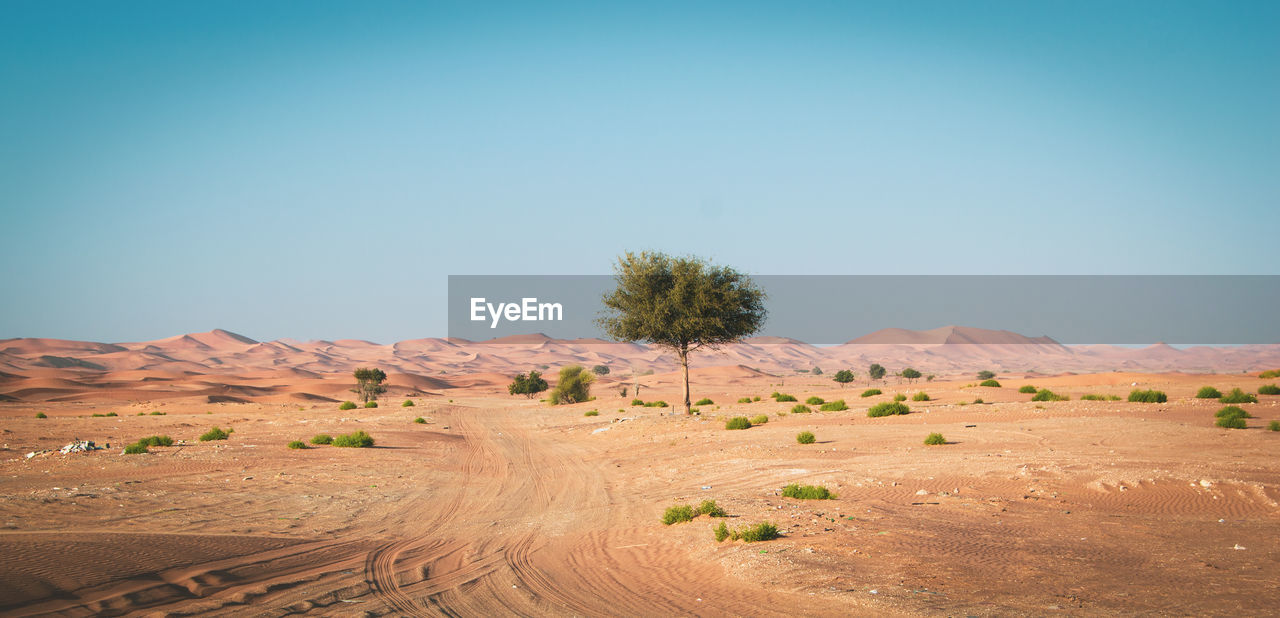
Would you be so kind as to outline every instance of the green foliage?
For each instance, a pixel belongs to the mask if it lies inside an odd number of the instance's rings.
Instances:
[[[811,405],[820,405],[825,403],[824,399],[820,397],[815,396],[811,396],[806,399],[805,403]]]
[[[295,441],[290,441],[287,445],[288,448],[293,449],[304,449],[308,448],[306,444],[302,441],[298,440],[293,440]]]
[[[402,403],[402,407],[414,407],[415,405],[413,401],[408,399],[407,399]]]
[[[581,365],[572,365],[561,368],[557,385],[549,392],[549,402],[553,405],[578,403],[588,401],[590,397],[590,386],[595,378],[594,374],[585,371]]]
[[[1222,393],[1217,389],[1211,386],[1203,386],[1197,391],[1196,398],[1207,399],[1217,399],[1222,397]]]
[[[542,374],[536,370],[531,370],[526,374],[522,373],[515,376],[512,383],[508,387],[509,394],[514,395],[523,395],[527,398],[532,398],[539,393],[546,391],[548,388],[548,383],[541,376]]]
[[[813,375],[821,375],[825,372],[819,367],[816,366],[811,369],[810,373]]]
[[[357,382],[357,388],[354,390],[361,396],[365,402],[369,402],[387,390],[383,383],[387,378],[387,374],[380,369],[374,368],[358,368],[352,373]]]
[[[1237,406],[1230,405],[1222,408],[1215,413],[1215,417],[1220,418],[1230,417],[1251,418],[1251,415],[1243,409]]]
[[[902,377],[907,379],[912,382],[916,379],[920,378],[922,374],[918,371],[912,368],[908,367],[908,368],[903,369],[901,373]]]
[[[854,372],[845,369],[844,370],[840,370],[835,373],[832,379],[836,382],[842,384],[846,384],[852,382],[855,378]]]
[[[750,418],[750,423],[753,425],[760,425],[768,423],[768,416],[763,414]]]
[[[1080,397],[1081,400],[1098,401],[1121,401],[1120,397],[1113,395],[1087,394]]]
[[[1273,370],[1269,370],[1263,371],[1259,374],[1259,378],[1262,379],[1280,378],[1280,369]]]
[[[1052,401],[1065,401],[1069,399],[1069,397],[1065,395],[1059,395],[1047,389],[1040,389],[1031,399],[1031,401],[1041,402]]]
[[[797,404],[791,408],[790,412],[793,414],[798,414],[811,413],[813,409],[804,404]]]
[[[910,412],[909,407],[904,403],[896,402],[884,402],[875,405],[870,408],[867,413],[868,417],[881,417],[893,415],[904,415]]]
[[[419,424],[426,424],[427,422],[425,418],[421,417],[416,417],[413,421],[414,423]]]
[[[644,406],[645,402],[638,398],[634,398],[630,403],[631,406]]]
[[[205,433],[198,437],[200,441],[208,441],[227,440],[231,432],[231,429],[225,431],[216,426]]]
[[[376,441],[363,430],[359,430],[352,433],[338,436],[332,439],[332,445],[336,447],[359,448],[363,448],[372,447]]]
[[[723,518],[728,516],[726,511],[717,505],[715,501],[709,499],[702,502],[697,509],[697,513],[700,515],[706,515],[715,518]]]
[[[43,412],[37,412],[34,418],[43,419],[47,418],[47,414]]]
[[[748,543],[766,541],[775,539],[780,536],[777,527],[770,523],[764,522],[735,531],[731,535],[734,540],[741,540]]]
[[[860,396],[864,398],[878,395],[882,394],[881,389],[876,388],[872,388],[866,390],[862,392]]]
[[[844,400],[840,399],[824,403],[820,407],[820,411],[841,411],[848,410],[848,406]]]
[[[1258,390],[1258,394],[1263,395],[1280,395],[1280,386],[1273,384],[1266,385],[1260,386]]]
[[[816,439],[813,433],[808,431],[803,431],[796,435],[796,439],[799,444],[810,444],[814,443]]]
[[[711,399],[707,398],[702,398],[693,404],[699,406],[708,405],[714,405],[714,403]]]
[[[149,452],[147,445],[140,443],[132,443],[134,444],[127,445],[124,450],[124,454],[144,454]]]
[[[901,402],[906,401],[907,398],[906,394],[898,393],[893,396],[893,402]]]
[[[737,403],[742,404],[750,404],[753,400],[749,397],[743,397],[739,399],[738,398]]]
[[[974,398],[976,399],[972,402],[975,404],[981,404],[986,403],[980,398]]]
[[[695,509],[689,505],[677,505],[666,508],[661,520],[664,525],[671,525],[684,522],[692,521],[696,515]]]
[[[1280,421],[1274,420],[1269,422],[1267,429],[1269,431],[1276,432],[1280,432]]]
[[[350,401],[343,401],[339,406],[339,410],[349,410],[354,409],[358,406],[354,402]]]
[[[721,521],[714,531],[715,538],[717,542],[722,542],[731,536],[731,534],[725,522]]]
[[[912,400],[917,402],[930,401],[930,396],[925,392],[921,391],[916,393],[912,396]]]
[[[589,417],[599,416],[599,411],[597,410],[589,410],[585,412],[584,411],[584,416]]]
[[[728,430],[741,430],[748,429],[753,426],[751,422],[747,417],[733,417],[726,422],[725,428]]]
[[[1135,389],[1128,395],[1128,402],[1157,403],[1163,403],[1167,402],[1167,396],[1164,392],[1155,390],[1145,390]]]
[[[1035,386],[1031,385],[1024,385],[1018,389],[1018,392],[1026,394],[1029,393],[1035,393],[1039,390]]]
[[[610,368],[605,365],[594,365],[591,370],[595,375],[599,375],[601,376],[610,374]]]
[[[794,396],[787,394],[777,393],[774,397],[775,401],[780,402],[794,402],[799,401]]]
[[[379,406],[375,400],[371,400],[366,402],[365,403],[363,407],[367,409],[376,408]]]
[[[987,379],[978,384],[982,387],[989,387],[1000,388],[1001,384],[997,381],[993,379]]]
[[[755,402],[761,401],[761,397],[757,395],[752,397],[752,401]]]
[[[984,370],[977,373],[977,379],[982,381],[991,380],[996,377],[996,373],[989,370]]]
[[[1247,423],[1245,418],[1237,416],[1228,416],[1224,417],[1218,418],[1215,423],[1218,427],[1234,429],[1247,429]]]
[[[168,447],[173,445],[173,439],[166,435],[153,435],[139,440],[138,443],[148,446],[155,446]]]
[[[644,403],[643,406],[649,408],[664,408],[669,407],[667,403],[663,400],[658,400]]]
[[[310,443],[316,445],[327,445],[333,443],[333,438],[328,434],[318,434],[310,439]]]
[[[833,499],[838,497],[823,486],[789,484],[783,488],[782,495],[786,497],[805,500],[820,500]]]
[[[887,371],[884,367],[877,363],[873,363],[869,366],[868,373],[870,380],[881,380],[886,376]]]
[[[1248,403],[1257,403],[1257,399],[1256,396],[1244,392],[1238,388],[1234,388],[1232,391],[1224,395],[1220,398],[1220,402],[1229,404]]]
[[[943,435],[935,432],[936,433],[931,433],[925,438],[924,443],[926,445],[945,445],[946,441]]]
[[[148,414],[151,416],[163,416],[168,414],[165,412],[157,411],[153,411]]]

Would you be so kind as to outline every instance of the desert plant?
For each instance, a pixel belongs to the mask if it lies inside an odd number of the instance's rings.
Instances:
[[[741,540],[748,543],[766,541],[775,539],[780,536],[777,528],[772,523],[764,522],[733,532],[731,535],[734,540]]]
[[[47,414],[43,412],[37,412],[34,418],[43,419],[47,418]]]
[[[138,443],[148,446],[161,446],[165,447],[172,446],[174,442],[172,438],[166,435],[153,435],[139,440]]]
[[[541,377],[541,373],[536,370],[531,370],[526,374],[522,373],[514,376],[513,381],[508,387],[509,394],[516,395],[523,395],[530,399],[539,393],[546,391],[548,388],[548,383]]]
[[[728,430],[740,430],[749,429],[752,425],[751,421],[745,417],[735,417],[727,420],[725,427]]]
[[[826,402],[823,398],[815,396],[811,396],[806,399],[805,403],[811,405],[820,405]]]
[[[1251,415],[1243,409],[1237,406],[1230,405],[1222,408],[1215,413],[1215,417],[1220,418],[1230,417],[1251,418]]]
[[[793,414],[811,413],[813,409],[808,406],[803,404],[797,404],[791,408],[790,412]]]
[[[768,415],[762,414],[753,417],[749,419],[752,425],[760,425],[768,423]]]
[[[328,434],[318,434],[310,439],[310,443],[316,445],[328,445],[333,442],[333,438]]]
[[[799,444],[810,444],[814,443],[816,439],[813,433],[808,431],[803,431],[796,435],[796,439]]]
[[[1019,393],[1029,394],[1033,394],[1039,391],[1035,386],[1031,385],[1024,385],[1018,389]]]
[[[378,407],[378,403],[374,400],[370,400],[365,403],[363,407],[367,409],[376,408]]]
[[[978,384],[982,387],[991,387],[1000,388],[1001,384],[997,381],[993,379],[987,379]]]
[[[696,510],[699,515],[706,515],[715,518],[723,518],[728,516],[726,511],[717,505],[715,501],[709,499],[703,501]]]
[[[610,374],[610,368],[605,365],[594,365],[591,370],[595,374],[601,376]]]
[[[881,389],[876,388],[872,388],[863,391],[860,396],[864,398],[882,394]]]
[[[868,375],[870,380],[882,380],[885,376],[887,372],[886,368],[877,363],[872,363],[868,369]]]
[[[978,380],[991,380],[996,377],[996,373],[989,370],[984,370],[978,372],[976,376]]]
[[[722,542],[730,537],[731,534],[725,522],[721,521],[714,531],[715,538],[717,542]]]
[[[805,500],[818,500],[833,499],[838,497],[823,486],[789,484],[783,488],[782,495],[786,497]]]
[[[666,508],[661,520],[664,525],[671,525],[677,523],[692,521],[696,514],[694,508],[689,505],[677,505]]]
[[[1065,401],[1069,399],[1069,397],[1065,395],[1059,395],[1047,389],[1040,389],[1031,399],[1031,401],[1041,402],[1052,401]]]
[[[644,406],[645,402],[638,398],[636,398],[631,400],[630,405],[633,406]]]
[[[1218,427],[1234,429],[1247,429],[1247,423],[1245,418],[1237,416],[1225,416],[1217,419],[1215,423]]]
[[[983,399],[981,398],[975,398],[975,399],[972,404],[983,404],[985,403]]]
[[[559,375],[559,379],[556,386],[549,392],[549,402],[553,405],[578,403],[588,401],[590,397],[590,386],[595,378],[594,374],[584,371],[581,365],[571,365],[561,368]]]
[[[700,415],[700,408],[695,407],[691,407],[687,413],[687,414],[694,415]]]
[[[597,410],[589,410],[585,412],[584,411],[584,416],[589,417],[599,416],[599,411]]]
[[[134,444],[127,445],[124,450],[124,454],[144,454],[149,452],[147,445],[140,443],[132,443]]]
[[[901,373],[902,377],[913,383],[915,379],[919,379],[922,375],[921,372],[912,368],[908,367],[908,368],[903,369]]]
[[[402,407],[414,407],[415,405],[413,401],[408,399],[407,399],[402,403]]]
[[[1163,403],[1167,402],[1167,396],[1164,392],[1156,390],[1145,390],[1135,389],[1128,395],[1128,402],[1157,403]]]
[[[832,380],[843,385],[852,382],[855,378],[855,374],[849,370],[846,369],[838,371],[834,374]]]
[[[1259,374],[1259,378],[1263,379],[1280,378],[1280,369],[1273,370],[1269,370],[1263,371]]]
[[[1280,395],[1280,386],[1273,384],[1266,385],[1260,386],[1258,390],[1258,394],[1263,395]]]
[[[926,445],[945,445],[946,441],[943,435],[935,432],[936,433],[931,433],[925,438],[924,443]]]
[[[333,438],[332,445],[336,447],[359,448],[363,448],[372,447],[376,441],[363,430],[359,430],[352,433],[338,436]]]
[[[643,403],[644,407],[657,408],[664,408],[669,407],[667,403],[663,399],[658,401],[654,401]]]
[[[894,415],[904,415],[909,413],[909,406],[900,402],[882,402],[871,407],[867,413],[868,417],[880,417]]]
[[[299,440],[290,441],[286,446],[290,449],[304,449],[308,448],[305,442]]]
[[[693,404],[699,406],[710,405],[715,405],[712,399],[707,398],[703,398],[699,400]]]
[[[761,401],[761,397],[757,395],[758,396],[753,396],[752,399],[753,402],[757,402]]]
[[[848,410],[848,406],[843,399],[823,403],[819,409],[822,411],[841,411]]]
[[[900,393],[894,394],[893,401],[897,402],[907,401],[907,395]]]
[[[165,412],[157,411],[153,411],[149,413],[149,415],[154,416],[163,416],[168,414]]]
[[[227,440],[231,432],[229,429],[225,431],[216,426],[205,433],[198,437],[200,441],[208,441]]]
[[[738,398],[737,403],[744,404],[750,404],[753,400],[749,397],[743,397],[739,399]]]
[[[1269,422],[1267,429],[1269,431],[1276,432],[1280,432],[1280,421],[1274,420]]]
[[[349,410],[354,409],[358,406],[354,402],[350,401],[343,401],[339,406],[339,410]]]
[[[776,402],[794,402],[799,401],[793,395],[779,393],[774,397]]]
[[[1196,398],[1207,399],[1217,399],[1222,397],[1222,393],[1217,389],[1211,386],[1203,386],[1197,391]]]
[[[912,400],[918,402],[931,401],[930,397],[925,391],[921,391],[916,393],[912,396]]]
[[[419,424],[426,424],[427,422],[425,418],[421,417],[416,417],[413,421],[414,423]]]

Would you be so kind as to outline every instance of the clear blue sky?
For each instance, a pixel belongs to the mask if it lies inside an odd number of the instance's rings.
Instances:
[[[606,274],[620,251],[646,249],[703,255],[752,273],[897,274],[1274,274],[1280,257],[1280,73],[1280,2],[1129,2],[635,3],[605,8],[602,3],[234,2],[74,2],[9,0],[0,5],[0,206],[2,212],[0,337],[41,336],[128,342],[221,327],[260,339],[356,337],[383,342],[444,334],[447,274]]]

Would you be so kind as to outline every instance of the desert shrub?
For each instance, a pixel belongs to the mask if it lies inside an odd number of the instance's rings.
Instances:
[[[1280,385],[1272,384],[1260,386],[1258,390],[1258,394],[1263,395],[1280,395]]]
[[[332,444],[336,447],[361,448],[373,447],[374,443],[374,439],[361,429],[352,433],[338,436],[333,439]]]
[[[1259,378],[1263,379],[1280,378],[1280,369],[1273,370],[1268,370],[1264,371],[1259,374]]]
[[[907,397],[906,395],[901,393],[894,394],[893,401],[898,402],[906,401]]]
[[[1018,389],[1018,393],[1031,394],[1037,393],[1038,389],[1032,385],[1024,385]]]
[[[805,403],[811,405],[822,405],[825,401],[823,398],[815,396],[811,396],[806,399]]]
[[[206,441],[227,440],[231,432],[230,430],[225,431],[216,426],[205,433],[198,437],[200,441]]]
[[[585,412],[584,411],[584,416],[588,417],[599,416],[599,411],[597,410],[590,410]]]
[[[413,421],[414,423],[419,424],[426,424],[427,422],[425,418],[421,417],[416,417]]]
[[[978,372],[976,376],[978,380],[990,380],[996,377],[996,373],[989,370],[985,370]]]
[[[972,404],[983,404],[985,403],[983,399],[981,398],[975,398],[975,399]]]
[[[1205,386],[1200,388],[1195,396],[1196,398],[1209,399],[1216,399],[1222,397],[1222,393],[1217,389],[1211,386]]]
[[[986,379],[979,384],[979,386],[984,387],[991,387],[1000,388],[1001,384],[997,381],[993,379]]]
[[[810,444],[814,443],[816,439],[813,433],[808,431],[803,431],[796,435],[796,439],[799,444]]]
[[[354,402],[350,401],[343,401],[339,406],[339,410],[349,410],[354,409],[358,406]]]
[[[47,418],[47,414],[43,412],[37,412],[35,416],[35,418],[42,419]]]
[[[848,407],[845,401],[841,399],[828,402],[825,403],[820,406],[820,411],[841,411],[848,410]]]
[[[1041,402],[1050,401],[1065,401],[1069,399],[1068,396],[1056,394],[1047,389],[1040,389],[1031,399],[1031,401]]]
[[[571,365],[561,368],[557,385],[549,393],[549,402],[553,405],[584,402],[590,400],[590,387],[595,378],[594,374],[583,370],[581,365]]]
[[[707,398],[703,398],[692,404],[698,406],[709,405],[715,405],[712,399]]]
[[[931,433],[925,438],[924,443],[926,445],[945,445],[946,441],[943,435],[935,432],[936,433]]]
[[[1080,397],[1081,400],[1088,401],[1103,401],[1107,399],[1104,395],[1096,394],[1085,394]]]
[[[687,412],[687,414],[694,415],[700,415],[700,408],[696,407],[691,407]]]
[[[768,423],[768,416],[763,414],[752,417],[749,420],[752,425],[760,425]]]
[[[1251,418],[1251,415],[1243,409],[1237,406],[1226,406],[1215,412],[1215,417],[1220,418],[1232,417]]]
[[[862,392],[860,396],[864,398],[882,394],[881,389],[876,388],[872,388],[866,390]]]
[[[139,440],[138,443],[148,446],[160,446],[167,447],[173,445],[173,440],[170,436],[164,435],[153,435]]]
[[[531,399],[536,395],[548,389],[548,383],[541,377],[541,373],[536,370],[532,370],[527,373],[529,374],[521,373],[513,377],[513,382],[508,385],[508,392],[512,395],[523,395],[527,398]]]
[[[779,537],[778,529],[771,523],[764,522],[730,533],[734,540],[742,540],[748,543],[766,541],[775,539]]]
[[[1280,421],[1274,420],[1268,424],[1267,429],[1269,431],[1276,432],[1280,432]]]
[[[295,441],[290,441],[287,445],[288,448],[293,449],[304,449],[308,448],[306,444],[302,441],[298,440],[293,440]]]
[[[726,511],[717,505],[715,501],[709,499],[702,502],[697,509],[697,513],[700,515],[706,515],[715,518],[722,518],[728,516]]]
[[[375,401],[371,400],[366,402],[365,403],[363,407],[368,409],[373,408],[377,408],[379,404]]]
[[[411,400],[406,399],[401,405],[403,406],[401,407],[414,407],[415,405],[413,401]]]
[[[759,396],[753,396],[752,399],[753,402],[756,402],[761,401],[761,397]]]
[[[96,418],[97,417],[104,417],[107,415],[100,413],[95,413],[91,414],[91,416]]]
[[[163,416],[168,414],[165,412],[157,411],[153,411],[149,413],[149,415],[154,416]]]
[[[140,443],[134,443],[126,446],[124,450],[124,454],[144,454],[149,452],[147,445],[139,442]]]
[[[1128,395],[1128,402],[1159,403],[1163,403],[1167,402],[1167,396],[1164,392],[1155,390],[1145,390],[1135,389]]]
[[[113,412],[109,412],[104,416],[109,417],[118,417],[118,415],[116,412],[112,411]]]
[[[818,500],[833,499],[838,497],[823,486],[789,484],[783,488],[782,495],[786,497],[805,500]]]
[[[803,404],[797,404],[791,408],[791,413],[795,414],[800,413],[811,413],[813,409],[808,406]]]
[[[745,397],[738,399],[737,403],[744,404],[748,404],[752,402],[752,399],[749,397]]]
[[[644,407],[648,407],[652,408],[654,407],[661,408],[665,408],[669,406],[666,401],[660,400],[658,401],[654,401],[643,403]]]
[[[696,514],[694,508],[689,505],[675,505],[666,509],[661,520],[664,525],[671,525],[677,523],[692,521]]]
[[[714,530],[715,538],[717,542],[722,542],[731,536],[731,534],[726,523],[722,521]]]
[[[904,415],[909,413],[909,409],[907,405],[899,402],[884,402],[871,407],[866,414],[870,417],[880,417],[894,415]]]
[[[777,402],[794,402],[799,401],[794,396],[787,394],[778,394],[774,397]]]
[[[1248,403],[1257,403],[1257,399],[1256,396],[1244,392],[1238,388],[1234,388],[1232,391],[1224,395],[1220,398],[1220,402],[1229,404]]]
[[[912,396],[912,400],[920,402],[926,401],[930,401],[930,396],[925,392],[921,391],[916,393]]]
[[[725,427],[728,430],[738,430],[749,429],[752,425],[751,421],[745,417],[734,417],[727,421]]]
[[[310,443],[316,445],[327,445],[333,443],[333,438],[328,434],[318,434],[310,439]]]
[[[609,367],[605,365],[596,365],[592,367],[592,372],[599,376],[608,375],[611,371]]]
[[[1215,423],[1218,427],[1236,429],[1247,429],[1247,423],[1245,418],[1237,416],[1225,416],[1217,419]]]
[[[630,403],[631,406],[641,406],[646,405],[644,401],[638,398],[634,398]]]

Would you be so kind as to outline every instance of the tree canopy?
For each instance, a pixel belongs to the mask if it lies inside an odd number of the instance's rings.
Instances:
[[[855,374],[850,370],[844,369],[836,372],[833,377],[834,381],[843,385],[852,382],[855,378]]]
[[[361,396],[366,403],[377,398],[377,396],[385,392],[386,388],[382,383],[387,379],[387,375],[381,369],[373,368],[357,368],[353,374],[357,382],[357,388],[352,390]]]
[[[524,395],[529,398],[548,389],[548,383],[541,377],[541,373],[536,370],[531,370],[527,375],[522,373],[515,376],[512,383],[508,387],[509,394],[516,395]]]
[[[884,367],[877,363],[873,363],[869,366],[868,375],[871,380],[880,380],[884,378],[887,372],[887,371]]]

